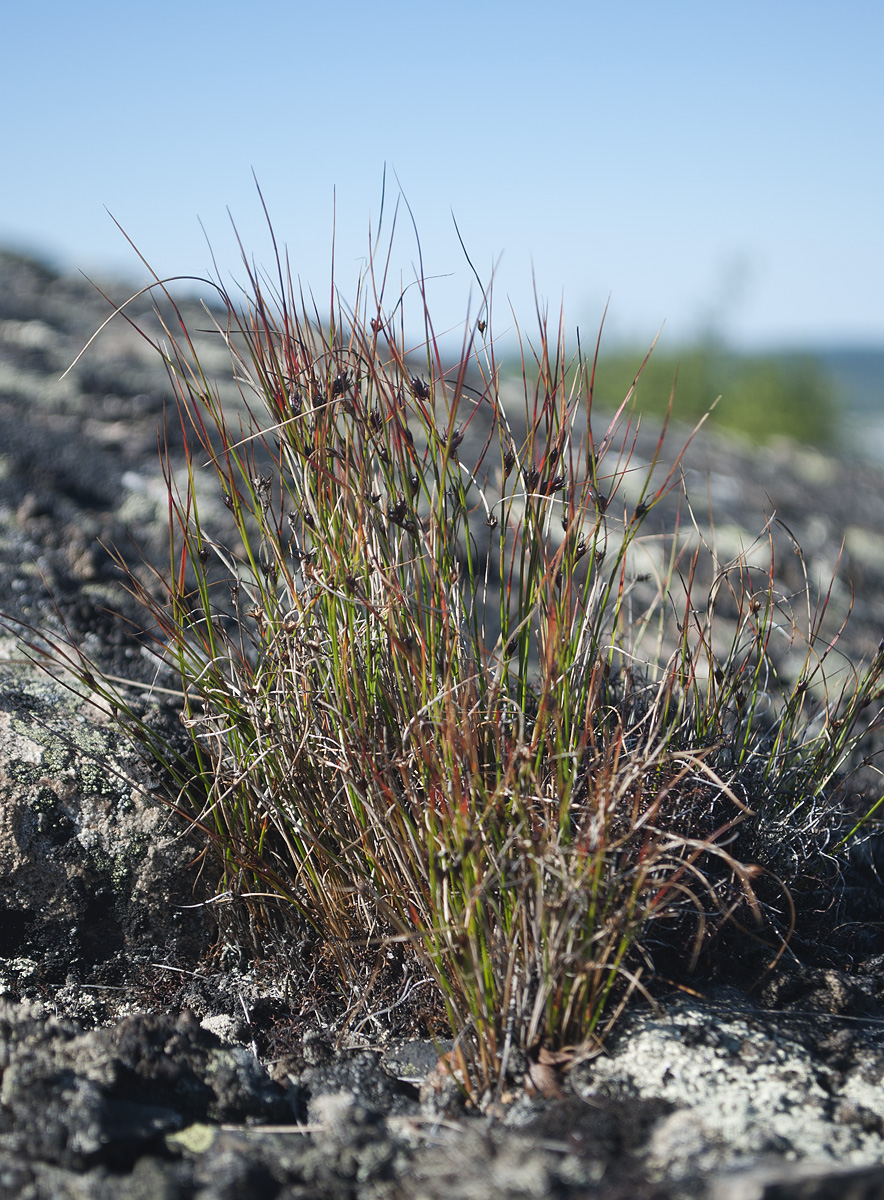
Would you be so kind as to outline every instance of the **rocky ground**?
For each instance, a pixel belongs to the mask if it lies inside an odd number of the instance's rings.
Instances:
[[[722,972],[685,980],[628,1013],[601,1055],[561,1073],[552,1068],[523,1077],[488,1115],[470,1114],[440,1084],[432,1045],[408,1038],[407,1012],[391,1040],[381,1019],[343,1022],[301,946],[276,942],[264,957],[239,951],[229,925],[215,921],[209,866],[152,793],[156,781],[99,710],[32,668],[7,632],[0,667],[0,1195],[12,1198],[381,1198],[695,1197],[699,1200],[856,1200],[884,1195],[884,895],[869,852],[852,864],[838,927],[821,946],[799,938],[775,974]],[[66,626],[107,671],[135,682],[151,680],[152,665],[131,630],[105,610],[127,610],[108,545],[163,562],[165,494],[156,451],[167,383],[154,351],[121,321],[115,322],[64,381],[59,377],[109,310],[90,284],[0,253],[0,610],[49,634]],[[697,439],[686,461],[686,485],[699,523],[724,559],[747,547],[774,514],[802,545],[810,578],[826,586],[841,555],[827,626],[834,635],[852,602],[854,612],[832,661],[857,662],[875,652],[884,630],[884,470],[789,444],[759,450],[709,434]],[[801,563],[779,524],[776,539],[783,590],[801,587]],[[188,302],[188,321],[205,327],[205,315]],[[138,319],[150,320],[150,301],[137,302]],[[764,539],[750,553],[765,567]],[[207,342],[221,372],[227,356]]]

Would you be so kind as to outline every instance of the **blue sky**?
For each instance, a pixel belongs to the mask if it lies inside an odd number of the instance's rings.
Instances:
[[[877,1],[756,0],[652,3],[645,0],[410,3],[154,0],[145,4],[32,1],[7,7],[3,21],[3,186],[0,190],[0,244],[42,253],[61,266],[144,279],[145,271],[107,214],[109,208],[160,274],[203,274],[212,268],[201,219],[225,279],[238,275],[228,207],[250,252],[266,264],[270,252],[251,173],[254,169],[295,271],[318,295],[327,295],[333,206],[336,214],[336,282],[351,294],[378,211],[385,163],[389,200],[400,182],[418,223],[427,275],[431,305],[440,329],[463,316],[474,280],[457,243],[452,210],[479,274],[495,276],[495,329],[510,326],[509,302],[530,330],[534,289],[556,314],[563,300],[567,324],[594,331],[610,295],[609,337],[648,343],[662,324],[670,345],[710,332],[739,345],[760,346],[841,341],[884,343],[884,70],[884,5]],[[413,277],[414,237],[403,221],[393,262],[406,281]]]

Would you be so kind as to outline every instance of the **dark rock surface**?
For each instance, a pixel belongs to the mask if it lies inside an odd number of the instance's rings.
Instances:
[[[858,1200],[884,1195],[884,952],[881,887],[870,856],[852,879],[854,898],[842,932],[821,949],[800,940],[778,974],[723,983],[701,978],[627,1014],[603,1055],[505,1095],[487,1116],[472,1115],[440,1088],[433,1046],[390,1043],[376,1025],[349,1028],[291,944],[250,963],[223,937],[203,903],[212,886],[197,852],[151,794],[151,773],[119,739],[107,715],[27,666],[11,634],[0,645],[0,1086],[0,1196],[13,1200],[226,1197],[467,1200],[540,1197],[729,1200]],[[108,305],[85,280],[57,276],[38,264],[0,253],[0,610],[49,634],[67,625],[104,669],[137,682],[150,682],[154,669],[134,631],[105,610],[129,611],[108,546],[142,547],[148,559],[163,564],[167,516],[156,442],[169,385],[155,352],[118,318],[64,380],[59,377],[108,313]],[[845,546],[829,606],[834,632],[853,601],[854,614],[838,646],[846,663],[874,653],[884,629],[884,471],[789,444],[760,450],[704,433],[686,459],[686,483],[699,525],[725,560],[751,543],[775,514],[801,543],[810,577],[825,586]],[[784,590],[800,588],[803,571],[786,533],[774,527]],[[223,521],[219,499],[207,493],[205,512]],[[185,313],[195,328],[207,322],[190,300]],[[150,301],[139,300],[132,314],[150,322]],[[637,452],[650,458],[654,440],[642,434]],[[227,355],[206,342],[222,373]],[[765,539],[752,552],[765,567]]]

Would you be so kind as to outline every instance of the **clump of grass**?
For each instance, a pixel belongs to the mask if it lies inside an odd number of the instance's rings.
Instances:
[[[222,314],[213,324],[229,353],[242,404],[225,411],[164,282],[154,284],[180,319],[162,346],[187,450],[183,469],[164,457],[171,547],[168,575],[121,563],[154,626],[155,653],[179,679],[186,751],[141,717],[123,686],[109,681],[73,647],[49,649],[52,663],[66,662],[169,773],[174,804],[202,829],[219,856],[225,890],[251,906],[256,921],[279,908],[314,933],[347,996],[369,995],[386,949],[397,945],[443,1005],[454,1041],[449,1066],[475,1104],[496,1095],[514,1055],[597,1045],[652,965],[651,948],[671,930],[695,953],[722,918],[761,920],[758,882],[779,864],[784,843],[806,859],[824,848],[823,826],[835,828],[827,795],[879,701],[883,656],[836,697],[818,693],[826,653],[816,651],[821,611],[809,621],[806,664],[793,684],[780,683],[771,640],[784,623],[794,642],[795,624],[768,571],[759,577],[744,560],[721,564],[686,523],[665,537],[648,523],[678,482],[679,455],[664,468],[662,434],[648,463],[638,464],[630,386],[615,415],[597,431],[593,406],[597,353],[566,360],[562,330],[522,341],[522,404],[503,404],[489,302],[466,328],[458,361],[446,366],[432,324],[423,282],[387,301],[386,263],[373,256],[348,309],[339,296],[325,320],[304,301],[282,256],[270,280],[249,265],[242,303],[216,284]],[[202,515],[208,477],[226,507],[230,527],[223,537]],[[404,309],[416,300],[426,336],[418,355],[406,343]],[[638,571],[642,548],[655,565],[649,578]]]

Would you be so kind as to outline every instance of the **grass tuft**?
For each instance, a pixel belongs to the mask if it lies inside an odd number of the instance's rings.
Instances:
[[[178,676],[186,747],[162,733],[75,646],[33,647],[50,666],[67,665],[169,773],[172,803],[203,831],[221,863],[222,888],[251,906],[256,930],[282,910],[321,947],[353,1009],[369,1007],[375,978],[390,958],[444,1008],[454,1047],[446,1062],[472,1103],[487,1104],[519,1056],[594,1050],[631,994],[652,977],[655,948],[679,943],[696,960],[724,919],[768,925],[774,948],[789,934],[787,887],[802,886],[851,828],[832,797],[859,744],[879,718],[884,654],[831,694],[821,630],[825,601],[800,625],[775,585],[774,563],[722,562],[685,509],[668,530],[657,512],[680,484],[680,454],[663,459],[665,427],[649,460],[638,460],[632,382],[611,418],[593,410],[598,353],[567,355],[562,327],[523,338],[518,404],[504,398],[487,294],[452,366],[439,350],[422,281],[387,302],[387,260],[374,251],[349,307],[338,295],[326,320],[301,294],[281,254],[269,279],[248,264],[241,302],[218,284],[213,333],[228,349],[241,402],[225,407],[163,280],[154,284],[175,315],[162,344],[187,453],[183,469],[167,455],[169,571],[145,576],[144,564],[120,564],[154,631],[154,653]],[[427,337],[417,352],[406,343],[406,310],[415,304]],[[788,683],[776,643],[802,647],[803,665]],[[202,513],[214,492],[226,508],[227,533]]]

